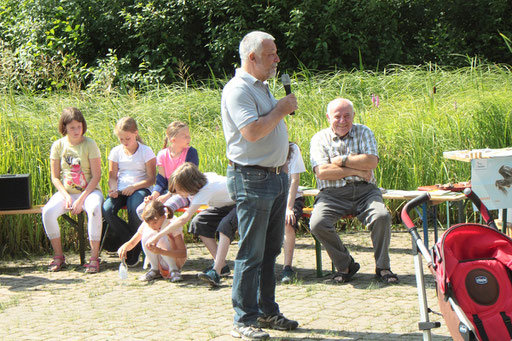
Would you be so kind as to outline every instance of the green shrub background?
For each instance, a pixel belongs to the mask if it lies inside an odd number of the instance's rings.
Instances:
[[[110,89],[113,85],[125,89],[183,81],[222,78],[231,74],[239,59],[237,52],[240,39],[246,33],[257,28],[275,35],[281,59],[281,69],[289,71],[303,69],[324,71],[361,69],[382,70],[390,65],[421,65],[430,62],[443,66],[467,66],[473,57],[486,62],[512,64],[512,57],[499,33],[512,38],[512,2],[503,0],[446,1],[440,0],[306,0],[302,1],[170,0],[136,1],[132,0],[0,0],[0,33],[1,67],[0,88],[5,89],[48,91],[72,88]]]

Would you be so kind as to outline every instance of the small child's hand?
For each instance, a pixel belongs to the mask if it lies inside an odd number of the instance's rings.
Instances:
[[[153,244],[146,244],[147,249],[153,253],[158,254],[160,254],[162,250],[160,248]]]
[[[68,194],[65,200],[65,207],[67,210],[71,210],[72,209],[73,201],[72,199]]]
[[[76,215],[80,214],[83,210],[83,203],[85,199],[82,196],[73,202],[73,203],[71,207],[71,214]]]
[[[160,238],[156,238],[156,235],[153,235],[149,237],[146,242],[146,247],[148,248],[155,247],[158,242]]]
[[[294,224],[296,219],[295,216],[295,215],[292,209],[288,209],[287,207],[285,219],[285,223],[288,225],[292,225]]]
[[[154,191],[151,193],[151,197],[153,201],[154,200],[157,199],[160,195],[160,193],[156,191]]]
[[[118,193],[117,189],[112,189],[111,191],[110,189],[108,193],[109,197],[113,198],[117,198],[118,197]]]
[[[122,194],[126,196],[131,196],[135,191],[135,187],[133,186],[130,186],[126,187],[126,188],[122,190]]]
[[[163,203],[165,203],[172,195],[172,194],[168,192],[169,193],[163,194],[165,195],[158,196],[157,200],[158,200]]]
[[[124,244],[119,248],[117,252],[119,256],[120,259],[122,260],[126,258],[126,254],[127,252],[126,247],[126,243]]]

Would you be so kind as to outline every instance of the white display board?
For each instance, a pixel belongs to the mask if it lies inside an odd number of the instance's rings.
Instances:
[[[482,202],[486,205],[488,209],[503,209],[512,207],[512,156],[492,156],[488,158],[475,158],[471,159],[471,168],[472,174],[471,179],[472,189],[480,198]]]

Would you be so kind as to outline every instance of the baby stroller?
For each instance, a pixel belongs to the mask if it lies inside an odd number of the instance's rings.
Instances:
[[[431,340],[431,329],[439,327],[440,323],[429,322],[426,294],[420,251],[435,279],[437,296],[442,315],[454,340],[477,340],[486,341],[512,340],[512,239],[498,231],[485,206],[471,189],[467,188],[464,193],[479,210],[486,224],[465,223],[452,226],[442,235],[434,246],[431,254],[422,241],[409,215],[412,209],[428,201],[430,197],[428,193],[416,198],[405,205],[401,214],[402,221],[412,235],[415,270],[420,307],[420,319],[419,328],[423,333],[424,340]]]

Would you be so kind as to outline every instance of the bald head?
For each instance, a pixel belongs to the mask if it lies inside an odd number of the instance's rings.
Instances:
[[[349,105],[353,112],[354,110],[353,104],[350,100],[343,98],[337,98],[328,103],[327,110],[327,115],[336,107],[340,105]]]
[[[355,115],[354,111],[353,104],[350,100],[342,98],[336,98],[329,103],[327,107],[327,117],[329,121],[331,128],[336,135],[341,136],[345,136],[350,130],[352,128],[354,115]]]

